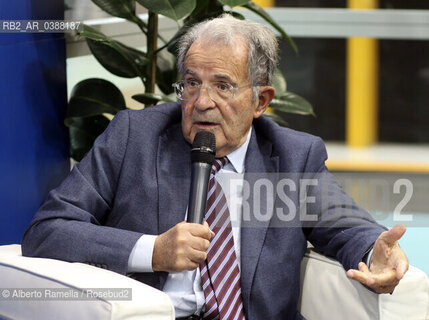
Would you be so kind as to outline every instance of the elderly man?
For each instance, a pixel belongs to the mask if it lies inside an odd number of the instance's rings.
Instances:
[[[23,254],[31,256],[39,256],[94,264],[132,277],[166,292],[174,302],[177,317],[188,319],[303,319],[297,310],[299,292],[300,264],[308,240],[320,251],[339,260],[347,270],[348,276],[379,292],[391,292],[406,272],[409,263],[396,242],[405,231],[405,227],[397,226],[388,231],[374,222],[368,214],[358,207],[340,189],[324,165],[327,155],[323,144],[319,138],[280,127],[262,116],[274,95],[274,88],[270,86],[277,60],[277,42],[273,33],[262,25],[225,16],[195,25],[180,41],[178,64],[183,79],[173,85],[182,104],[171,103],[139,111],[124,111],[117,114],[106,131],[98,138],[89,154],[75,167],[61,186],[52,191],[23,237]],[[311,209],[318,219],[309,225],[301,221],[299,215],[286,219],[247,219],[255,216],[251,192],[249,200],[242,188],[229,188],[217,172],[229,173],[242,182],[253,174],[278,174],[287,173],[324,175],[330,192],[336,194],[334,202]],[[191,165],[190,150],[195,136],[198,131],[211,131],[216,139],[216,159],[212,172],[207,211],[204,225],[185,222],[189,195]],[[291,201],[275,201],[285,207],[300,206],[299,198],[291,187],[283,196]],[[320,191],[314,184],[315,194]]]

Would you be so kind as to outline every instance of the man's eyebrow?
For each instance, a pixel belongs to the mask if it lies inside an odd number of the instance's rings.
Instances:
[[[222,80],[229,83],[234,86],[236,85],[236,83],[229,75],[225,74],[215,74],[211,76],[211,80],[212,79],[217,81]],[[190,75],[199,79],[199,78],[198,74],[195,71],[188,69],[185,70],[185,75]]]
[[[193,71],[188,69],[185,71],[185,75],[190,74],[188,75],[197,76],[197,74]]]
[[[233,84],[231,85],[236,85],[235,81],[233,81],[233,79],[229,76],[225,74],[215,74],[211,77],[217,80],[223,80],[227,82]]]

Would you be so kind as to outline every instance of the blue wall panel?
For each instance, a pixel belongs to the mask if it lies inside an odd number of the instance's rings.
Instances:
[[[50,189],[58,185],[69,171],[69,160],[68,132],[63,123],[66,105],[65,43],[63,34],[26,34],[0,34],[0,185],[0,244],[19,243],[22,235],[30,220]],[[0,6],[0,20],[13,19],[63,19],[63,1],[17,0],[19,1],[1,1]]]

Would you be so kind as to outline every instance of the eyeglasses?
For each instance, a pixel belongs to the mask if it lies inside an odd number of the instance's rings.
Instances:
[[[211,86],[203,86],[198,82],[194,80],[183,80],[172,84],[174,88],[176,96],[180,100],[193,100],[198,98],[200,94],[201,89],[203,88],[207,89],[210,97],[213,101],[226,100],[233,99],[236,91],[248,87],[253,87],[249,84],[241,87],[234,87],[228,83],[220,82],[216,82]]]

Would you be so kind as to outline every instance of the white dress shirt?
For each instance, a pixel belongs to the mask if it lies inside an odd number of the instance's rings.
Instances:
[[[230,214],[235,250],[239,265],[240,267],[240,234],[242,203],[242,189],[244,174],[244,162],[252,131],[251,127],[247,136],[245,143],[237,149],[227,155],[229,162],[216,175],[216,179],[221,186],[225,194]],[[175,308],[175,313],[176,317],[185,317],[194,314],[200,314],[203,309],[205,302],[204,293],[201,284],[200,270],[198,268],[191,271],[173,272],[169,273],[165,284],[163,290],[170,298]],[[138,240],[131,253],[129,258],[128,267],[128,272],[153,272],[152,267],[152,257],[155,240],[157,236],[145,234]]]

